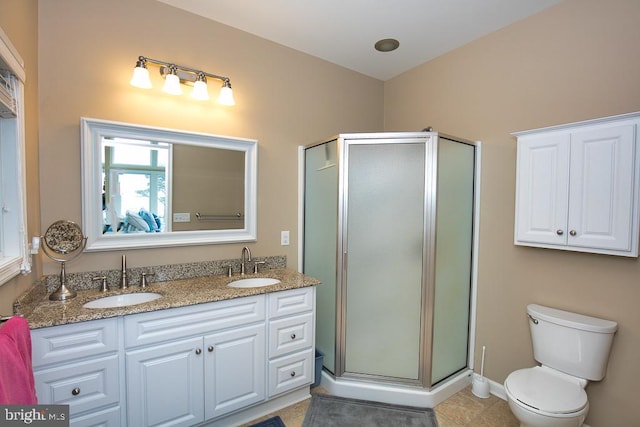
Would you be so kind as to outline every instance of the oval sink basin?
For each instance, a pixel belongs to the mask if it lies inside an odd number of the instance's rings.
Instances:
[[[247,278],[245,279],[240,279],[232,282],[228,284],[229,287],[240,288],[247,288],[260,287],[267,286],[275,284],[280,283],[280,280],[272,278]]]
[[[155,300],[161,297],[163,295],[156,293],[131,293],[129,294],[115,295],[98,299],[88,302],[83,305],[84,308],[95,309],[122,307],[144,303]]]

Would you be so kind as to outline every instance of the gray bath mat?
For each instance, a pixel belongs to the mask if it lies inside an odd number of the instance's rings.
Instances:
[[[304,420],[303,427],[397,427],[437,427],[438,425],[433,409],[403,406],[345,398],[321,394],[314,394]]]

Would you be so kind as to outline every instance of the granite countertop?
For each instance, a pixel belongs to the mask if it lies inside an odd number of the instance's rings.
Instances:
[[[272,269],[256,274],[228,277],[224,275],[216,275],[177,280],[154,282],[144,288],[134,285],[125,290],[110,290],[105,292],[95,289],[77,291],[77,297],[66,301],[50,301],[45,286],[36,285],[20,297],[14,306],[15,313],[24,316],[32,329],[120,316],[205,303],[318,285],[321,281],[289,269]],[[116,308],[90,309],[82,307],[86,302],[108,296],[139,292],[152,292],[162,294],[161,298],[145,303]],[[254,278],[257,277],[267,277],[279,279],[280,283],[263,287],[249,288],[232,288],[227,286],[230,282],[243,278]]]

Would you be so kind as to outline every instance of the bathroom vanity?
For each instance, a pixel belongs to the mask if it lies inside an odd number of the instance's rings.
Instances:
[[[61,303],[43,302],[32,311],[32,332],[34,372],[39,403],[70,404],[71,425],[143,426],[158,425],[192,426],[207,422],[211,425],[231,425],[245,422],[308,397],[314,374],[315,286],[319,281],[289,270],[269,270],[266,275],[280,279],[279,284],[257,288],[235,289],[226,286],[233,279],[222,276],[156,283],[148,288],[164,296],[152,302],[120,308],[93,310],[81,307],[88,298],[96,298],[95,292],[79,293],[78,300]],[[55,319],[45,320],[45,312],[52,307],[58,311]],[[185,291],[191,296],[181,305],[177,302]],[[81,321],[89,315],[95,319]]]

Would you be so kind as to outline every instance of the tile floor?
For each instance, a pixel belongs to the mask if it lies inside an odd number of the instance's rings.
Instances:
[[[506,401],[492,395],[486,399],[479,398],[472,394],[469,386],[435,407],[439,427],[519,427],[519,423],[512,414]],[[309,399],[254,421],[246,426],[273,416],[279,415],[287,427],[301,427],[309,404]],[[321,386],[311,389],[311,393],[328,393]]]

